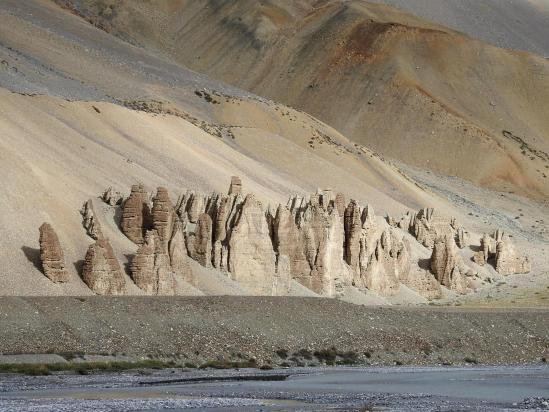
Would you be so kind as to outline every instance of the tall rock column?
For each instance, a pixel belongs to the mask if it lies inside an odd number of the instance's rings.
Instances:
[[[85,257],[82,275],[82,279],[93,292],[100,295],[120,295],[124,293],[125,285],[125,279],[119,263],[114,254],[112,247],[107,239],[103,238],[98,240],[89,247]]]
[[[223,250],[224,246],[223,243],[226,239],[227,233],[226,223],[229,215],[229,197],[224,196],[220,196],[217,200],[215,207],[215,219],[213,222],[213,236],[212,241],[213,245],[212,250],[212,262],[214,267],[220,269],[225,269],[226,267],[223,261]]]
[[[469,287],[469,283],[466,277],[468,271],[458,253],[456,244],[453,236],[439,237],[434,244],[430,263],[432,272],[437,280],[440,284],[460,293],[466,293]]]
[[[188,254],[185,241],[183,226],[180,220],[176,219],[174,226],[172,237],[170,240],[168,250],[170,260],[170,264],[175,275],[179,276],[189,283],[194,284],[194,280],[191,267],[190,267]]]
[[[242,182],[239,176],[232,176],[231,178],[231,182],[228,194],[230,195],[237,194],[241,194],[242,192]]]
[[[277,259],[270,236],[270,232],[264,210],[260,202],[252,195],[248,195],[243,204],[235,225],[231,233],[229,243],[229,269],[232,278],[245,286],[254,294],[263,295],[283,294],[289,290],[290,277],[286,263],[281,264],[282,273],[277,272]]]
[[[507,235],[503,235],[497,244],[496,249],[495,264],[495,268],[498,273],[505,275],[518,274],[522,274],[530,272],[531,268],[531,264],[528,257],[520,255],[516,250],[509,236]]]
[[[288,256],[289,260],[289,270],[293,277],[302,278],[309,276],[311,269],[305,256],[303,248],[303,237],[295,221],[295,217],[288,207],[278,206],[273,223],[273,240],[274,248],[278,256]]]
[[[130,270],[132,278],[138,287],[144,291],[147,295],[174,295],[176,291],[176,285],[175,278],[170,264],[169,255],[165,253],[163,245],[155,229],[146,233],[144,244],[140,246],[132,261]]]
[[[131,189],[130,195],[123,205],[121,223],[120,223],[122,232],[131,240],[135,243],[139,245],[144,242],[144,235],[151,225],[150,206],[149,208],[148,196],[143,185],[133,185]]]
[[[342,218],[344,217],[346,207],[345,200],[345,196],[341,193],[337,193],[334,202],[334,206],[337,211],[339,216]]]
[[[351,201],[345,210],[344,217],[345,245],[345,252],[344,256],[346,262],[353,270],[358,271],[360,250],[360,241],[362,234],[362,212],[360,206],[355,200],[351,200]]]
[[[156,195],[153,200],[152,215],[152,221],[153,229],[156,230],[159,239],[163,247],[167,250],[168,243],[172,236],[173,228],[176,217],[176,213],[173,205],[170,200],[167,188],[159,187]]]
[[[328,210],[321,206],[318,195],[312,195],[310,201],[303,210],[298,210],[298,226],[302,232],[303,240],[303,250],[310,268],[309,274],[295,278],[302,284],[317,293],[329,297],[334,297],[341,291],[343,286],[351,285],[352,281],[351,271],[344,261],[344,247],[345,235],[343,221],[336,209]]]
[[[395,235],[392,230],[388,229],[382,233],[381,238],[378,239],[372,253],[367,260],[367,263],[361,263],[361,267],[360,282],[355,282],[360,289],[367,289],[378,293],[383,296],[388,296],[396,294],[400,287],[400,282],[407,279],[410,270],[411,260],[411,252],[409,242],[405,239],[399,240]],[[361,259],[366,260],[365,255]]]
[[[64,254],[57,235],[51,225],[47,223],[43,223],[39,229],[39,233],[40,257],[44,273],[52,282],[59,283],[63,283],[68,282],[69,278],[65,265]]]
[[[201,213],[198,219],[195,232],[188,235],[187,242],[188,247],[191,258],[195,260],[205,267],[212,267],[212,261],[211,255],[212,251],[212,219],[207,213]]]
[[[92,199],[85,202],[81,210],[81,214],[83,218],[83,225],[87,233],[92,239],[96,240],[102,238],[103,236],[100,224],[98,219],[94,210],[93,203]]]

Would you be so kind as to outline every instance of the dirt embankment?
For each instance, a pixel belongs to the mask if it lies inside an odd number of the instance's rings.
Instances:
[[[260,365],[379,364],[453,364],[480,363],[495,364],[544,362],[549,356],[549,311],[529,309],[516,310],[506,309],[422,308],[369,308],[327,299],[307,298],[240,297],[118,298],[86,297],[22,298],[6,297],[0,299],[0,347],[3,354],[37,353],[84,354],[108,354],[172,359],[197,365],[220,360],[244,362],[253,359]]]

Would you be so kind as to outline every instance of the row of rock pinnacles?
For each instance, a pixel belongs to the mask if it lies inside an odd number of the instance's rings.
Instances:
[[[195,281],[189,258],[204,266],[217,269],[255,295],[287,295],[295,281],[322,296],[336,297],[349,286],[387,296],[397,292],[402,283],[429,297],[439,296],[442,285],[462,293],[474,288],[475,272],[465,265],[456,248],[466,246],[466,232],[452,219],[445,219],[432,209],[424,209],[417,213],[408,213],[399,222],[387,217],[388,224],[380,224],[370,206],[363,207],[352,199],[347,205],[344,196],[329,190],[319,191],[306,198],[292,196],[286,205],[265,206],[252,194],[243,197],[241,180],[233,176],[228,194],[215,193],[206,195],[188,191],[173,204],[166,188],[159,187],[152,201],[142,185],[134,185],[126,199],[109,188],[101,198],[112,207],[121,209],[119,228],[126,237],[136,244],[137,250],[130,263],[130,278],[147,295],[175,295],[177,278],[194,285]],[[82,207],[83,225],[87,234],[96,241],[89,246],[84,261],[81,278],[94,293],[104,295],[125,294],[126,278],[109,242],[105,236],[90,199]],[[495,238],[483,237],[480,252],[475,255],[475,262],[482,264],[493,260],[497,270],[503,273],[522,273],[529,270],[528,259],[517,255],[508,236],[498,231]],[[45,275],[54,282],[67,282],[68,277],[59,240],[52,227],[46,223],[40,227],[40,251]],[[430,273],[411,271],[412,262],[410,241],[404,236],[398,236],[399,231],[409,232],[424,246],[432,249]]]

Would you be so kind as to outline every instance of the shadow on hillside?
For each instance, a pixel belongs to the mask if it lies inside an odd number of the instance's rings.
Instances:
[[[471,251],[476,252],[478,252],[484,249],[479,245],[470,245],[469,247]]]
[[[83,268],[84,264],[84,260],[79,260],[73,263],[73,264],[77,273],[79,277],[82,277]]]
[[[40,250],[35,248],[33,248],[26,246],[22,246],[21,249],[22,251],[25,255],[28,260],[34,265],[37,270],[42,271],[42,264],[40,258]]]
[[[426,258],[421,258],[418,260],[418,264],[423,270],[430,271],[431,266],[430,265],[430,259]]]

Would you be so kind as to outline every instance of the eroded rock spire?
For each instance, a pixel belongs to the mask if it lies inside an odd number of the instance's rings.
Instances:
[[[44,273],[52,282],[59,283],[63,283],[68,282],[69,278],[65,265],[64,254],[57,235],[52,226],[47,223],[43,223],[39,229],[39,233],[40,257]]]

